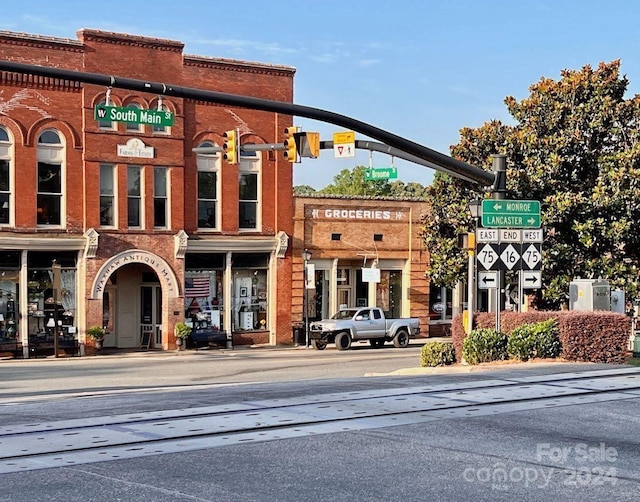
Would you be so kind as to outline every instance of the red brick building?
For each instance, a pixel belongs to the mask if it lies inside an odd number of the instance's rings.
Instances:
[[[430,285],[425,275],[429,255],[419,237],[421,217],[429,211],[426,202],[381,198],[364,198],[323,195],[295,197],[295,220],[293,254],[293,297],[294,321],[304,321],[304,265],[302,253],[305,249],[309,251],[307,270],[308,318],[312,320],[328,317],[342,307],[375,306],[382,308],[388,317],[419,317],[421,322],[422,336],[441,334],[437,326],[440,321],[450,322],[451,315],[434,316],[429,308],[431,299],[434,305],[440,300],[440,287],[430,292]]]
[[[174,323],[185,320],[202,329],[226,333],[236,343],[279,343],[291,340],[291,282],[292,256],[288,240],[293,234],[292,165],[277,154],[241,152],[239,165],[228,164],[217,154],[195,154],[193,147],[221,147],[223,131],[238,129],[241,144],[282,142],[284,128],[293,122],[290,116],[96,86],[63,80],[2,72],[0,76],[0,315],[0,337],[16,337],[26,347],[30,336],[50,332],[57,325],[59,331],[91,346],[84,333],[89,326],[106,326],[105,346],[124,348],[138,347],[143,334],[150,336],[150,345],[167,350],[175,347]],[[0,59],[292,102],[294,68],[269,64],[185,55],[182,42],[82,29],[73,40],[0,31]],[[119,108],[166,111],[174,115],[172,126],[95,119],[95,106],[104,104]],[[61,294],[58,303],[52,302],[54,289]]]

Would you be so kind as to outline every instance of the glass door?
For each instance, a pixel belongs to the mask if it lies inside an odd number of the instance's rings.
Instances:
[[[140,311],[141,315],[140,324],[140,338],[144,341],[145,348],[162,348],[162,290],[161,286],[142,285],[140,291],[141,307]]]

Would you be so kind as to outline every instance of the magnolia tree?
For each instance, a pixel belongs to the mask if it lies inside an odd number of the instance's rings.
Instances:
[[[620,61],[601,63],[596,70],[587,65],[578,71],[564,70],[559,81],[544,78],[530,87],[530,96],[520,101],[508,96],[505,103],[516,124],[507,126],[499,121],[491,121],[476,129],[462,128],[460,142],[451,149],[453,157],[490,170],[493,154],[505,154],[507,158],[507,198],[540,200],[543,232],[543,288],[537,292],[536,300],[539,308],[558,308],[567,301],[570,281],[574,278],[606,278],[612,286],[625,290],[629,299],[638,296],[638,268],[640,256],[640,232],[635,230],[640,218],[640,96],[624,98],[629,81],[620,74]],[[433,212],[425,218],[422,233],[425,245],[432,255],[427,275],[437,284],[452,287],[466,275],[466,256],[456,243],[458,234],[472,230],[473,226],[468,206],[471,200],[482,194],[482,189],[468,182],[438,174],[426,193]]]

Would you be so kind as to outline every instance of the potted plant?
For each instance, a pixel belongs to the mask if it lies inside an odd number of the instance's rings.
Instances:
[[[105,329],[100,326],[95,325],[87,329],[87,335],[94,340],[96,349],[101,351],[102,347],[103,339],[105,335]]]
[[[175,324],[174,330],[174,334],[176,339],[176,344],[179,348],[183,345],[184,341],[190,334],[192,330],[190,326],[183,322],[179,322]]]

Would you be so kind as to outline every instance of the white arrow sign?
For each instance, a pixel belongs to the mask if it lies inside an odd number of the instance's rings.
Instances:
[[[478,289],[485,289],[496,288],[498,285],[498,271],[479,271],[478,274]]]
[[[524,271],[523,269],[521,278],[522,280],[522,289],[540,289],[542,286],[542,279],[540,271]]]

